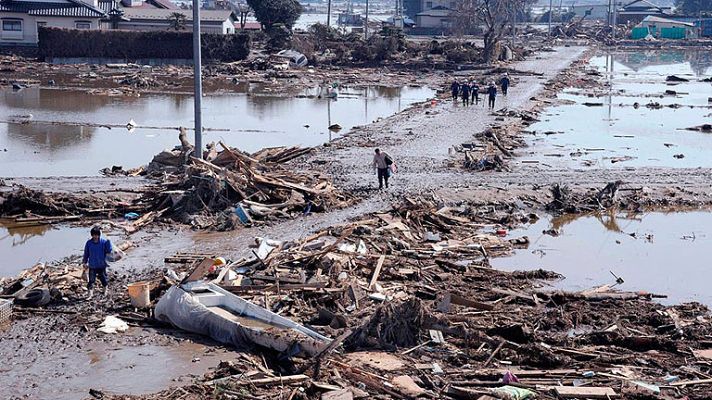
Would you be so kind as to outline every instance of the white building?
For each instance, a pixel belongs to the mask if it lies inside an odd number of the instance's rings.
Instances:
[[[191,31],[193,18],[192,10],[170,9],[159,9],[127,7],[123,9],[123,16],[122,20],[118,22],[118,29],[124,30],[143,31],[163,31],[171,29],[169,19],[173,13],[179,13],[185,15],[185,31]],[[201,10],[201,32],[206,33],[229,34],[235,33],[235,23],[239,21],[237,17],[232,11],[226,10]]]
[[[98,0],[84,2],[79,0],[0,0],[0,45],[36,45],[38,28],[42,26],[78,29],[101,29],[101,20],[106,17],[106,13],[99,8]]]

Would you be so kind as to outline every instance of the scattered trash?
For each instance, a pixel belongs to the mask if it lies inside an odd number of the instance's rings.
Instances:
[[[100,325],[97,331],[107,334],[113,334],[127,331],[129,327],[126,322],[114,316],[107,316],[103,322]]]

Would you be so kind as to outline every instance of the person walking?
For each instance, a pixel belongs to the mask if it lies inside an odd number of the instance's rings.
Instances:
[[[385,183],[385,187],[388,188],[389,186],[388,180],[390,176],[390,168],[394,161],[390,155],[385,152],[380,151],[380,149],[376,148],[373,160],[373,166],[376,170],[379,184],[379,190],[383,189],[384,181]]]
[[[490,109],[493,109],[495,106],[495,101],[497,93],[497,88],[494,81],[492,81],[489,86],[487,91],[488,95],[488,104]]]
[[[502,77],[500,81],[502,92],[502,93],[505,97],[507,96],[508,88],[510,84],[510,78],[509,78],[507,73],[505,73],[503,77]]]
[[[468,83],[464,82],[461,86],[460,88],[463,105],[465,106],[469,105],[470,95],[470,87]]]
[[[101,237],[101,229],[97,226],[93,226],[90,231],[91,238],[86,243],[84,249],[82,264],[85,271],[88,269],[88,290],[87,299],[91,299],[93,295],[93,289],[95,282],[98,277],[103,286],[103,294],[108,295],[108,279],[106,271],[107,267],[106,256],[112,253],[113,249],[110,240]]]
[[[477,105],[479,102],[479,88],[477,84],[476,80],[472,80],[470,84],[471,98],[471,104],[473,104]]]
[[[451,85],[451,92],[453,101],[457,102],[460,86],[457,80],[453,80],[452,84]]]

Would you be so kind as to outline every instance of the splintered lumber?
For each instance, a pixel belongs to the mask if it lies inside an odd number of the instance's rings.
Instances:
[[[701,379],[699,380],[689,380],[674,382],[669,385],[674,386],[684,386],[707,384],[706,385],[712,384],[712,379]]]
[[[560,397],[568,399],[607,399],[615,397],[619,397],[613,389],[609,387],[583,387],[561,386],[557,386],[552,389]]]
[[[477,309],[481,310],[490,311],[495,309],[494,305],[475,301],[471,300],[459,295],[447,292],[444,296],[442,301],[438,307],[442,311],[449,312],[449,304],[454,304]]]
[[[369,290],[374,290],[376,284],[380,274],[383,264],[385,260],[385,255],[381,255],[378,260],[372,276],[369,285]]]
[[[297,383],[305,381],[310,379],[308,376],[301,374],[297,375],[286,376],[256,379],[247,381],[248,384],[256,386],[265,386],[289,384]]]
[[[243,286],[221,286],[222,288],[235,294],[247,293],[257,291],[266,291],[270,292],[275,291],[278,289],[276,285],[245,285]],[[321,289],[326,287],[325,283],[321,282],[314,282],[316,283],[294,284],[279,284],[279,290],[296,291],[302,291]]]

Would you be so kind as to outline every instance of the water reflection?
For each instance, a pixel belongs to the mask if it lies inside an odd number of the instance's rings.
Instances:
[[[613,57],[615,61],[636,72],[650,67],[689,63],[691,69],[697,76],[707,74],[712,65],[712,54],[709,50],[691,49],[681,49],[677,50],[668,50],[664,51],[656,50],[630,51],[615,53]]]
[[[88,228],[74,227],[58,227],[47,225],[28,227],[20,227],[13,225],[12,221],[0,220],[0,257],[3,261],[0,265],[0,276],[14,276],[22,270],[40,262],[53,261],[74,254],[81,254],[84,243],[88,238]]]
[[[36,145],[38,149],[44,149],[52,152],[59,151],[63,148],[69,147],[79,143],[91,140],[97,128],[81,126],[52,125],[48,124],[21,124],[11,123],[6,125],[7,133],[9,139],[19,142],[23,142],[28,145]]]
[[[129,168],[145,164],[161,150],[174,147],[177,142],[177,126],[193,126],[193,100],[191,96],[176,94],[150,94],[137,97],[119,97],[82,92],[28,88],[20,91],[0,90],[0,122],[0,145],[0,149],[8,148],[8,152],[0,152],[0,176],[93,175],[106,166],[119,165]],[[316,146],[345,134],[355,125],[363,125],[398,112],[416,102],[424,101],[433,96],[435,91],[418,87],[390,88],[372,87],[364,89],[343,87],[339,89],[340,96],[335,100],[317,97],[318,88],[313,88],[293,96],[278,96],[271,93],[280,89],[277,85],[271,87],[244,82],[235,84],[237,90],[246,93],[205,97],[203,101],[203,122],[205,127],[213,129],[205,133],[205,142],[221,140],[230,145],[252,152],[264,147],[285,146]],[[139,125],[132,134],[122,128],[131,119]],[[338,132],[329,132],[327,128],[333,124],[339,124],[344,128]],[[62,125],[91,124],[91,128]],[[100,125],[114,125],[120,128],[109,129]]]
[[[688,212],[626,214],[613,212],[580,216],[568,216],[557,218],[543,218],[533,224],[510,232],[510,237],[528,236],[531,242],[527,249],[516,250],[514,256],[490,260],[494,267],[507,270],[543,268],[561,273],[567,278],[555,285],[568,290],[581,290],[615,281],[611,272],[625,280],[621,290],[642,290],[669,295],[666,303],[676,303],[695,300],[712,306],[712,297],[707,284],[712,276],[712,271],[708,268],[709,250],[712,240],[709,229],[712,224],[712,213],[702,211]]]
[[[685,131],[685,128],[706,123],[710,112],[708,99],[710,84],[694,78],[671,86],[666,80],[667,75],[691,76],[694,67],[699,71],[710,71],[711,55],[695,50],[653,50],[640,52],[618,52],[592,58],[590,64],[601,72],[608,83],[607,91],[595,90],[576,90],[566,91],[558,96],[573,103],[552,107],[546,110],[540,121],[529,128],[538,135],[530,139],[527,159],[537,160],[546,167],[571,168],[671,167],[678,168],[712,167],[712,159],[708,156],[712,148],[712,137],[705,133]],[[604,107],[590,107],[583,104],[589,102],[600,102]],[[650,102],[659,103],[659,107],[645,107]],[[541,132],[562,134],[540,135]],[[673,90],[672,94],[665,95],[666,90]]]

